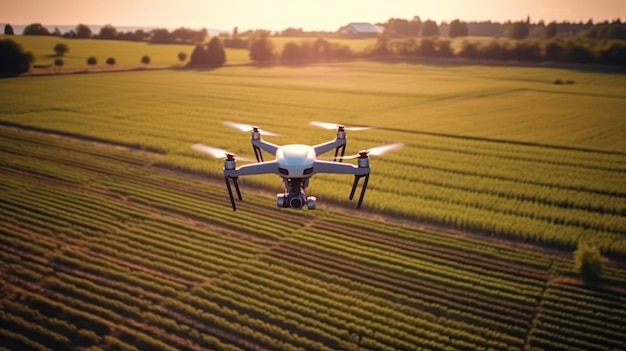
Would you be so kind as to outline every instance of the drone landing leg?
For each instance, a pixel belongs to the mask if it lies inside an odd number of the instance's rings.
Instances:
[[[239,200],[242,200],[242,198],[237,178],[225,177],[225,181],[233,211],[237,210],[232,190],[230,182],[231,179],[233,183]]]
[[[346,145],[345,144],[341,146],[336,148],[334,157],[333,161],[336,162],[341,162],[343,161],[343,157],[345,154]],[[338,159],[339,151],[341,148],[341,154],[339,158]]]
[[[257,161],[257,162],[261,162],[265,161],[263,159],[262,150],[258,147],[257,146],[253,146],[255,154]]]
[[[357,209],[360,209],[361,207],[364,196],[367,189],[368,184],[369,180],[369,172],[368,174],[362,175],[355,175],[355,177],[350,195],[349,199],[352,200],[356,191],[360,178],[365,177],[365,179],[361,189],[361,191],[358,202],[357,203]]]
[[[365,179],[362,187],[361,192],[357,205],[357,209],[360,209],[362,204],[363,199],[366,191],[369,179],[369,173],[365,175]]]

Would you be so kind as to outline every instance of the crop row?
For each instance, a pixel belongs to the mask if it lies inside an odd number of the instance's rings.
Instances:
[[[612,314],[608,311],[621,308],[607,295],[592,295],[566,288],[542,291],[555,258],[483,242],[349,217],[324,212],[295,214],[274,209],[256,208],[254,200],[242,204],[242,211],[234,215],[227,205],[210,203],[224,191],[201,182],[182,182],[173,175],[112,159],[86,164],[84,159],[67,154],[30,159],[39,151],[26,145],[19,156],[3,161],[2,176],[0,213],[7,226],[1,230],[2,271],[24,298],[12,300],[7,319],[22,318],[43,328],[41,333],[54,332],[71,340],[72,325],[108,347],[151,349],[185,348],[300,349],[368,348],[372,349],[469,348],[520,349],[528,339],[559,345],[570,339],[596,345],[589,333],[604,328],[603,335],[610,339],[621,333],[622,312]],[[554,323],[578,311],[590,321],[571,319],[559,330],[565,337],[554,336]],[[80,183],[62,181],[75,171],[87,180]],[[10,338],[17,341],[29,328],[22,328]],[[44,177],[47,170],[56,170],[55,178]],[[17,305],[25,305],[30,310],[17,313]],[[582,312],[586,307],[598,312],[598,316]],[[539,307],[538,324],[530,324]],[[65,322],[52,322],[53,316],[61,316]],[[41,345],[48,346],[55,341],[46,338]]]
[[[437,171],[429,178],[429,172],[415,172],[411,171],[410,179],[413,185],[423,184],[423,186],[408,188],[411,198],[407,201],[400,201],[396,210],[402,213],[405,206],[425,209],[416,211],[417,217],[434,220],[468,229],[494,232],[504,236],[525,238],[525,240],[557,244],[566,247],[572,247],[582,238],[598,242],[605,251],[612,252],[619,252],[623,244],[615,238],[623,228],[623,216],[610,214],[623,212],[622,208],[606,208],[607,204],[617,204],[617,201],[606,201],[606,195],[590,194],[586,196],[574,187],[568,188],[560,188],[561,181],[556,182],[555,193],[557,197],[552,200],[546,200],[546,185],[523,182],[508,186],[506,181],[499,186],[492,181],[505,181],[497,177],[486,183],[483,189],[479,186],[483,180],[493,176],[491,172],[485,172],[483,165],[476,169],[474,179],[469,182],[466,176],[460,177],[454,176],[459,163],[433,157],[433,164],[445,162],[439,168],[447,171],[447,175]],[[378,185],[373,184],[368,203],[375,208],[394,196]],[[509,195],[509,189],[517,189],[525,184],[536,190],[524,189]],[[423,155],[420,162],[429,164],[428,155]],[[224,209],[228,210],[225,196],[221,195]],[[108,167],[111,160],[97,160]],[[580,194],[581,201],[578,206],[574,199]],[[599,202],[589,203],[589,199],[598,199]],[[458,183],[449,183],[455,179],[459,179]],[[472,183],[472,189],[466,187],[468,183]],[[496,161],[497,168],[502,165]],[[406,165],[412,169],[415,165]],[[517,223],[514,227],[508,223]],[[530,193],[537,193],[536,198]],[[399,165],[393,169],[403,167]],[[521,174],[516,171],[514,175]]]

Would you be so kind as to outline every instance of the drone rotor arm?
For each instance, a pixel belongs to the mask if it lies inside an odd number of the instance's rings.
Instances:
[[[241,166],[235,169],[224,169],[224,174],[226,177],[233,178],[241,176],[250,175],[254,175],[269,174],[278,173],[278,163],[275,161],[267,161],[269,162],[254,163]]]
[[[347,142],[346,139],[336,139],[331,141],[323,143],[316,145],[313,147],[317,156],[319,156],[332,150],[337,150],[342,147],[346,147],[345,146]]]
[[[269,153],[273,155],[275,155],[277,150],[279,147],[278,145],[271,143],[261,139],[257,140],[253,139],[251,140],[253,147],[258,148]]]
[[[370,173],[370,167],[359,167],[355,165],[351,164],[343,163],[328,161],[316,160],[313,166],[313,172],[317,174],[318,173],[345,174],[351,174],[357,176],[363,176]]]

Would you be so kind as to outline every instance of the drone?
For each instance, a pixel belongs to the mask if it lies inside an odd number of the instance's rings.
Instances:
[[[292,144],[280,146],[263,140],[261,136],[280,136],[277,134],[265,131],[256,126],[232,122],[224,122],[225,125],[243,132],[251,132],[251,142],[256,159],[256,163],[251,163],[236,167],[237,159],[254,162],[254,160],[236,157],[234,153],[203,144],[192,144],[193,149],[217,158],[224,158],[224,166],[223,170],[226,186],[233,211],[237,209],[232,187],[234,188],[239,201],[243,201],[238,181],[241,176],[268,174],[277,174],[282,179],[285,189],[284,193],[277,194],[277,207],[282,208],[301,209],[306,205],[309,210],[316,208],[316,197],[307,196],[307,189],[312,176],[319,173],[342,174],[354,175],[354,179],[349,199],[353,200],[356,191],[361,179],[364,179],[361,189],[356,208],[360,210],[369,180],[370,172],[370,156],[378,156],[402,148],[405,144],[395,143],[381,146],[361,151],[354,155],[345,155],[347,141],[346,132],[371,129],[374,127],[349,127],[339,124],[313,121],[309,124],[329,130],[336,130],[336,139],[313,146],[301,144]],[[334,154],[332,161],[318,159],[318,157],[333,150]],[[276,158],[270,161],[264,161],[263,150]],[[357,159],[356,165],[342,162],[350,159]]]

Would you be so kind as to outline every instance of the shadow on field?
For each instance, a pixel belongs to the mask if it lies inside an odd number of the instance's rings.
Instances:
[[[626,75],[626,67],[595,64],[581,64],[558,62],[549,62],[545,61],[537,62],[511,61],[457,58],[435,58],[413,57],[402,58],[386,57],[378,57],[376,58],[367,58],[366,61],[388,64],[402,64],[429,65],[441,67],[451,67],[470,66],[474,65],[481,66],[508,67],[554,68],[569,69],[584,72],[607,74],[619,74]]]
[[[232,67],[254,66],[258,66],[252,63],[237,63],[235,64],[225,64],[220,66],[210,65],[187,65],[174,67],[170,68],[174,70],[197,71],[202,72],[208,71],[212,71],[225,68]]]

